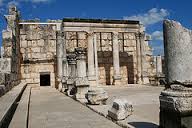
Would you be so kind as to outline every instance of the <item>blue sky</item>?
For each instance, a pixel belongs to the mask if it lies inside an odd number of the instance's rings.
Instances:
[[[65,17],[89,18],[94,18],[117,19],[130,19],[139,20],[145,25],[146,29],[146,33],[151,34],[153,39],[150,43],[151,47],[152,45],[154,55],[163,54],[162,26],[162,21],[167,18],[179,21],[184,26],[192,30],[192,15],[190,14],[192,11],[192,1],[190,0],[131,0],[74,0],[0,0],[0,10],[1,14],[7,14],[7,9],[8,5],[13,3],[17,5],[19,10],[21,11],[22,19],[29,19],[38,18],[42,21],[46,21],[46,19],[61,19]],[[4,29],[6,25],[4,20],[2,16],[0,16],[0,31]],[[2,37],[0,32],[0,44],[1,46]]]

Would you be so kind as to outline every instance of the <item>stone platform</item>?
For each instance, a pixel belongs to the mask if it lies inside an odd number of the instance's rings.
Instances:
[[[126,127],[135,128],[158,128],[159,124],[159,96],[160,92],[165,88],[163,87],[159,87],[140,85],[130,85],[128,86],[106,86],[102,87],[108,92],[109,98],[106,105],[99,105],[101,106],[95,105],[88,105],[88,107],[89,107],[98,113],[99,113],[104,116],[107,117],[108,111],[111,107],[114,100],[115,99],[125,99],[133,105],[133,111],[132,115],[128,116],[129,117],[124,120],[115,122],[122,126]]]
[[[56,90],[52,88],[42,87],[38,87],[36,88],[32,88],[31,93],[31,102],[29,112],[29,127],[32,128],[45,128],[43,127],[50,128],[54,128],[52,127],[59,128],[118,128],[119,126],[100,116],[87,108],[79,103],[64,95]]]

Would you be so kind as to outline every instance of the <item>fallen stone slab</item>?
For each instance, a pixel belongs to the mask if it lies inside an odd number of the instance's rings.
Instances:
[[[86,99],[87,99],[89,104],[95,105],[99,105],[106,104],[107,98],[108,100],[108,95],[106,91],[103,90],[105,89],[98,87],[91,87],[93,88],[89,88],[88,93],[86,95]]]
[[[108,117],[112,118],[112,119],[117,121],[119,120],[123,120],[128,117],[128,116],[132,114],[133,110],[133,108],[132,104],[128,103],[129,102],[125,99],[115,99],[113,102],[112,108],[108,110]]]

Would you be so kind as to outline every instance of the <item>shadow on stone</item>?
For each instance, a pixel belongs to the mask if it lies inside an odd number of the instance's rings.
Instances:
[[[154,124],[155,123],[145,122],[131,122],[127,123],[137,128],[158,128],[158,125]]]

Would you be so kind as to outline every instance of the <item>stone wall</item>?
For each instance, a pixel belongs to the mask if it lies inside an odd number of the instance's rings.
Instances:
[[[40,84],[40,74],[42,73],[46,73],[50,74],[51,82],[51,86],[55,88],[55,74],[56,70],[55,66],[56,48],[56,29],[55,25],[43,25],[23,24],[25,25],[20,25],[20,43],[21,63],[21,79],[26,81],[27,82]],[[39,21],[35,21],[33,22],[37,22]]]
[[[2,57],[4,57],[0,59],[0,67],[1,81],[0,85],[4,85],[5,86],[5,90],[8,91],[14,86],[20,83],[20,57],[19,48],[20,50],[19,43],[19,14],[16,8],[17,7],[11,6],[9,8],[9,14],[5,16],[7,20],[7,29],[2,31],[2,42],[4,51],[1,53],[3,53]]]
[[[122,85],[131,84],[132,84],[136,83],[137,71],[136,62],[137,64],[136,51],[136,41],[135,34],[133,33],[119,33],[119,46],[120,56],[119,54],[120,60],[120,65],[121,81]],[[99,73],[99,80],[100,84],[104,84],[111,85],[113,82],[114,71],[113,70],[113,62],[112,43],[112,33],[98,33],[97,36],[97,45],[98,53]]]

